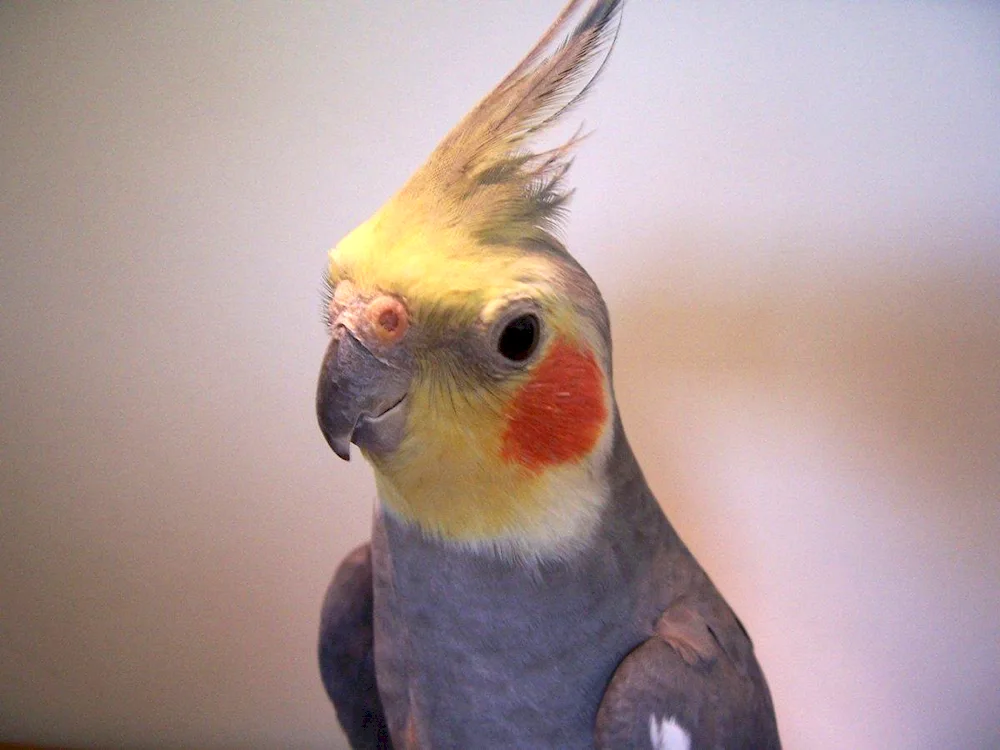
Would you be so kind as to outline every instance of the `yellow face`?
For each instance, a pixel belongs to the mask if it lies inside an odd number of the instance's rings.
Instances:
[[[459,230],[403,220],[384,209],[342,241],[331,254],[329,276],[330,287],[364,298],[387,294],[405,305],[410,320],[406,335],[400,342],[416,364],[406,401],[406,421],[401,440],[392,452],[364,451],[374,468],[380,497],[387,508],[436,535],[475,546],[488,545],[519,554],[539,554],[571,548],[594,522],[606,489],[597,477],[609,450],[613,420],[605,338],[590,317],[582,315],[565,279],[566,269],[548,255],[510,248],[480,246]],[[504,353],[514,330],[520,350]],[[525,334],[525,320],[536,327]]]

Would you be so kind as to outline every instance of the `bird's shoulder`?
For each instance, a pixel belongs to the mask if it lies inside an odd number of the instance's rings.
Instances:
[[[370,543],[364,543],[349,553],[339,565],[327,590],[322,607],[318,652],[321,677],[352,748],[370,748],[374,750],[391,750],[392,745],[376,683],[373,647],[373,575]]]
[[[721,597],[681,596],[674,600],[657,618],[653,635],[633,649],[617,667],[600,704],[595,729],[597,750],[616,748],[651,748],[655,750],[686,750],[703,747],[748,748],[770,750],[780,748],[769,692],[745,629]]]

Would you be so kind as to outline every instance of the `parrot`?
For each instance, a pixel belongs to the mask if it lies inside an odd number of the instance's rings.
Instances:
[[[339,563],[322,603],[318,652],[321,679],[352,748],[445,749],[766,750],[781,748],[772,698],[747,631],[672,526],[651,491],[627,439],[613,390],[609,311],[596,284],[560,239],[571,192],[565,180],[583,131],[545,143],[592,88],[618,36],[624,0],[571,0],[523,60],[450,131],[397,193],[329,251],[323,307],[329,339],[317,379],[316,410],[321,431],[334,454],[348,461],[353,443],[372,467],[376,491],[371,538]]]

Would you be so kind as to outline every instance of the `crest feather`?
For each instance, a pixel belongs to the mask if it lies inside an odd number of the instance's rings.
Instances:
[[[413,201],[442,220],[445,226],[469,231],[480,243],[514,245],[539,242],[560,248],[554,235],[564,211],[569,194],[562,181],[571,163],[571,153],[582,138],[580,129],[563,144],[541,152],[532,150],[530,141],[561,119],[587,93],[608,58],[618,30],[623,0],[571,0],[532,50],[438,145],[422,168],[411,179],[397,197],[405,203]]]

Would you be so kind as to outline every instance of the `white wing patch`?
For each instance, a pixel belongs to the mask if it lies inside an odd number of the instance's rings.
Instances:
[[[673,717],[665,718],[657,722],[655,715],[651,714],[649,718],[650,737],[652,745],[652,750],[691,750],[691,737],[676,721]]]

